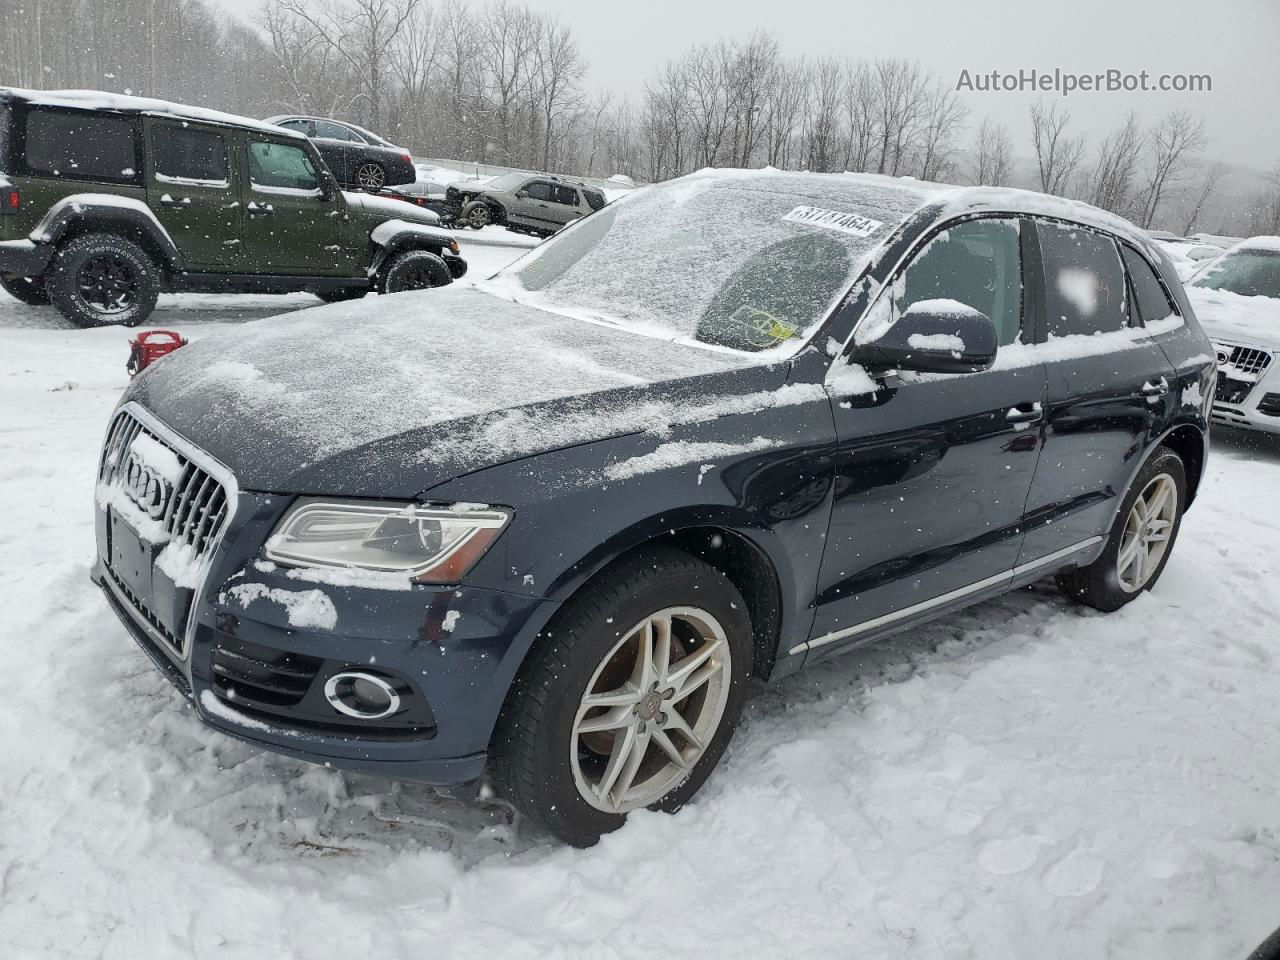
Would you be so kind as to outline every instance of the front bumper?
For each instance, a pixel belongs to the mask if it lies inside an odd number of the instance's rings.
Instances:
[[[1235,428],[1280,434],[1280,366],[1274,362],[1270,353],[1259,348],[1243,347],[1232,344],[1221,343],[1216,345],[1219,355],[1219,371],[1212,411],[1212,422]],[[1261,370],[1242,372],[1229,363],[1224,364],[1224,357],[1242,349],[1267,358]]]
[[[194,590],[178,587],[157,565],[151,568],[151,596],[138,596],[113,567],[112,537],[126,536],[108,514],[112,507],[98,504],[98,555],[91,575],[137,643],[190,702],[203,723],[251,744],[300,759],[377,776],[440,784],[460,784],[480,777],[494,725],[523,655],[557,605],[542,599],[473,586],[386,588],[317,582],[260,560],[258,550],[292,498],[239,491],[232,519],[212,555],[204,582]],[[404,714],[382,721],[353,720],[330,707],[322,692],[326,679],[352,667],[395,677],[407,689]],[[334,613],[321,627],[291,612],[296,598],[315,590]]]
[[[49,244],[38,244],[30,240],[0,241],[0,275],[29,277],[43,275],[54,250]]]

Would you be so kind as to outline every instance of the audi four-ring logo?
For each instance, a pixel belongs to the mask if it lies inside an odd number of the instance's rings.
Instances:
[[[126,462],[124,473],[123,488],[125,494],[149,516],[154,519],[161,519],[164,515],[173,490],[172,484],[144,462],[136,453],[131,452]]]

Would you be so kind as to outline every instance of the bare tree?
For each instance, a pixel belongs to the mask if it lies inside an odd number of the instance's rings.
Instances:
[[[1086,199],[1094,205],[1126,216],[1135,202],[1134,189],[1145,141],[1135,113],[1130,112],[1123,125],[1111,133],[1099,144],[1093,166],[1087,175]]]
[[[1189,199],[1182,221],[1182,234],[1187,237],[1194,231],[1207,206],[1217,192],[1219,185],[1227,170],[1226,163],[1217,161],[1206,165],[1202,168],[1199,185]]]
[[[940,83],[933,83],[925,93],[921,112],[922,116],[915,150],[917,175],[924,180],[941,180],[950,178],[955,169],[956,161],[957,140],[968,113],[967,109],[960,101],[954,90]]]
[[[814,64],[810,73],[811,100],[805,142],[805,164],[808,169],[821,172],[833,170],[839,162],[840,156],[838,148],[840,140],[839,129],[843,71],[842,63],[834,58],[823,58]]]
[[[1013,153],[1012,142],[1007,128],[1002,124],[995,123],[988,117],[984,117],[977,134],[974,147],[975,159],[975,168],[974,179],[977,184],[991,186],[1006,186],[1010,184],[1013,173]]]
[[[1160,210],[1162,204],[1184,179],[1191,165],[1203,149],[1205,142],[1203,121],[1194,119],[1187,111],[1173,111],[1165,116],[1151,133],[1152,163],[1140,204],[1139,225],[1146,229],[1150,229]]]
[[[891,59],[876,61],[872,67],[877,127],[880,139],[877,172],[898,175],[905,160],[908,144],[917,131],[924,109],[927,78],[918,62]]]
[[[1065,133],[1070,120],[1070,113],[1064,109],[1060,111],[1056,103],[1047,108],[1042,101],[1030,107],[1033,132],[1033,143],[1038,163],[1040,188],[1043,192],[1064,196],[1078,167],[1085,148],[1084,139],[1071,137]]]

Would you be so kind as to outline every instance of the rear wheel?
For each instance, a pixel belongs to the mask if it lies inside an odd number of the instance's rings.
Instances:
[[[441,257],[428,251],[420,250],[411,250],[395,255],[387,268],[383,284],[383,293],[393,294],[405,291],[427,289],[448,285],[453,278],[447,265]]]
[[[1168,561],[1177,535],[1186,501],[1186,473],[1181,458],[1169,448],[1161,447],[1141,469],[1124,500],[1103,552],[1092,565],[1058,574],[1057,585],[1072,599],[1106,612],[1118,609],[1155,585]]]
[[[37,277],[18,277],[8,278],[0,277],[0,288],[19,301],[29,305],[38,306],[49,305],[50,299],[43,278]]]
[[[146,320],[156,306],[161,282],[160,270],[148,254],[134,242],[116,234],[85,234],[72,240],[58,251],[46,279],[46,285],[51,301],[67,319],[79,326],[92,327],[116,324],[134,327]]]
[[[515,681],[492,744],[494,774],[499,785],[517,807],[570,843],[586,846],[622,824],[628,811],[644,808],[673,812],[691,798],[714,769],[740,718],[752,653],[751,626],[743,599],[732,583],[713,567],[680,551],[666,548],[643,552],[621,562],[575,596],[546,630]]]
[[[355,177],[357,185],[363,190],[374,192],[382,189],[386,184],[386,174],[384,170],[379,164],[372,162],[362,163],[357,169]]]

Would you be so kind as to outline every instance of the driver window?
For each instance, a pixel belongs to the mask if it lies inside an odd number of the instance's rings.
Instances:
[[[1021,326],[1022,291],[1018,221],[1011,219],[990,219],[964,222],[936,235],[899,278],[894,287],[895,316],[900,316],[913,304],[921,301],[943,299],[957,301],[979,311],[991,319],[996,328],[1001,347],[1018,342]]]
[[[298,189],[308,191],[317,191],[320,185],[318,175],[306,151],[299,147],[270,141],[251,141],[248,146],[250,179],[254,187]]]
[[[545,182],[535,181],[526,185],[525,190],[529,198],[536,200],[547,202],[552,201],[552,185]]]

